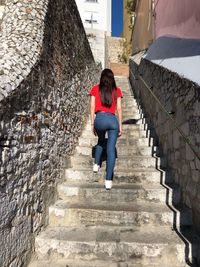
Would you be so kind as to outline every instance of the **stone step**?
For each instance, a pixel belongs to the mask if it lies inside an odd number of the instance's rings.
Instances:
[[[69,228],[65,227],[50,227],[36,238],[36,250],[38,258],[44,260],[74,259],[75,261],[79,260],[85,260],[94,261],[98,260],[103,261],[111,261],[114,263],[120,261],[131,261],[138,264],[145,264],[149,267],[149,263],[159,267],[164,265],[169,266],[176,266],[179,260],[179,266],[184,266],[184,243],[178,238],[177,234],[168,227],[146,227],[142,228],[119,228],[99,227],[80,227],[79,229],[70,227]]]
[[[128,114],[124,113],[126,114],[123,113],[123,116],[122,123],[124,123],[124,124],[132,120],[134,124],[135,123],[137,122],[141,119],[141,115],[140,114],[136,114],[132,115],[134,114],[130,114],[126,113]]]
[[[134,104],[127,105],[127,103],[125,103],[123,104],[122,102],[122,115],[126,114],[126,113],[133,116],[136,114],[139,114],[139,110],[137,106]],[[117,112],[116,113],[117,115]]]
[[[122,129],[123,133],[122,137],[119,138],[122,139],[131,138],[135,139],[142,138],[147,138],[149,136],[147,132],[148,131],[137,129],[133,130],[135,131],[131,131],[128,129]],[[90,130],[84,130],[81,135],[81,137],[86,138],[98,138],[96,137],[95,137],[93,133],[91,132],[91,128]]]
[[[167,198],[170,203],[178,204],[181,198],[180,191],[179,187],[173,186],[169,191],[167,196],[167,192],[165,188],[157,183],[146,184],[140,185],[142,184],[125,184],[121,185],[113,183],[113,189],[107,192],[104,188],[104,183],[82,184],[77,184],[63,183],[58,186],[58,191],[59,199],[65,200],[70,201],[68,200],[85,201],[90,201],[90,199],[94,199],[98,202],[101,201],[122,202],[126,202],[130,204],[138,201],[143,200],[147,201],[151,203],[154,202],[159,203],[157,202],[166,203]]]
[[[122,114],[122,123],[126,118],[127,117],[131,117],[136,119],[137,117],[137,119],[141,118],[141,115],[137,109],[137,112],[135,107],[135,109],[127,107],[123,109]]]
[[[137,138],[134,140],[133,136],[132,138],[124,137],[119,137],[117,141],[117,146],[119,149],[121,145],[126,145],[130,147],[131,146],[132,146],[134,150],[135,145],[137,147],[143,146],[141,147],[148,146],[146,147],[154,145],[153,144],[153,139],[151,138]],[[97,142],[98,138],[94,136],[90,137],[88,135],[88,138],[86,138],[80,137],[78,142],[79,146],[84,146],[88,145],[89,146],[93,146],[97,144]]]
[[[142,127],[138,127],[142,124],[126,124],[126,121],[128,120],[124,120],[124,124],[122,124],[123,137],[130,136],[134,137],[134,136],[138,137],[137,136],[145,137],[147,136],[146,129],[144,129],[144,124]],[[88,126],[88,123],[82,133],[84,137],[85,136],[87,137],[86,133],[87,134],[91,135],[91,128],[90,123]]]
[[[90,201],[83,201],[79,202],[73,201],[68,201],[58,200],[54,205],[49,207],[49,224],[52,226],[72,226],[80,227],[81,225],[90,226],[100,225],[103,226],[135,226],[146,227],[146,225],[155,225],[159,226],[164,225],[173,225],[174,217],[172,210],[165,206],[159,203],[151,203],[143,201],[139,201],[132,204],[128,203],[119,202],[111,203],[107,201],[103,201],[95,202],[95,199],[90,199]],[[186,210],[181,210],[181,219],[179,211],[177,211],[177,216],[176,220],[178,225],[191,225],[191,221],[189,217],[188,210],[184,209]]]
[[[130,98],[131,99],[123,99],[122,102],[122,109],[123,107],[127,108],[127,107],[131,108],[134,107],[132,108],[137,108],[137,104],[135,100]]]
[[[138,112],[139,111],[137,103],[132,99],[131,98],[129,99],[125,98],[127,99],[124,98],[122,101],[122,112],[125,112],[123,111],[128,110],[128,108],[134,112],[134,111]]]
[[[95,259],[89,260],[82,260],[78,259],[72,260],[65,260],[59,259],[61,260],[55,260],[54,258],[54,261],[43,260],[39,261],[35,261],[31,263],[28,267],[161,267],[160,263],[156,264],[151,262],[152,261],[150,258],[149,263],[145,264],[134,263],[134,260],[133,262],[129,261],[130,262],[124,261],[125,262],[121,261],[116,262],[105,260],[107,261],[99,260],[93,260]],[[173,267],[187,267],[189,266],[184,264],[178,263],[173,263]],[[170,267],[164,263],[163,265],[162,263],[162,267]]]
[[[152,157],[148,156],[142,156],[132,155],[131,157],[124,155],[126,156],[121,156],[116,159],[115,170],[115,171],[120,170],[127,170],[141,168],[154,168],[152,167],[160,166],[159,163],[160,159],[158,158],[156,163],[156,159]],[[74,155],[68,160],[67,165],[66,167],[70,167],[71,168],[85,170],[83,169],[89,170],[91,169],[94,161],[92,157],[91,156],[79,155]],[[104,161],[101,168],[105,168],[106,164]]]
[[[136,115],[140,114],[140,110],[138,108],[135,104],[129,104],[126,103],[122,104],[122,118],[124,118],[124,116],[128,115],[132,115],[134,117]],[[116,110],[116,114],[117,116],[117,112]]]
[[[123,124],[122,127],[123,130],[130,130],[128,131],[141,130],[139,129],[143,130],[145,129],[145,128],[143,124]],[[91,127],[90,122],[88,122],[85,127],[85,130],[91,130]]]
[[[125,99],[122,103],[122,115],[126,112],[127,112],[131,113],[132,111],[132,116],[134,113],[138,113],[139,111],[138,107],[136,103],[130,101],[127,103]],[[116,113],[117,115],[117,110]]]
[[[117,146],[117,156],[119,157],[128,155],[127,156],[137,155],[138,156],[151,156],[151,155],[156,153],[157,149],[156,147],[146,147],[148,146],[140,147],[128,147],[128,145],[120,145],[120,147]],[[90,156],[94,155],[92,153],[93,146],[83,146],[78,145],[80,146],[76,146],[75,153],[74,155],[78,154],[82,155],[86,155]]]
[[[139,169],[131,170],[119,171],[115,170],[113,182],[116,184],[124,184],[128,183],[132,184],[145,182],[150,183],[160,183],[161,178],[162,176],[164,181],[165,179],[165,173],[162,173],[154,168],[152,170],[151,168],[145,169],[141,169],[137,168]],[[91,167],[91,170],[76,170],[71,168],[67,168],[66,170],[65,168],[65,180],[67,181],[86,182],[86,181],[90,183],[98,182],[100,180],[105,177],[105,170],[101,169],[100,169],[99,173],[95,174],[93,172]]]

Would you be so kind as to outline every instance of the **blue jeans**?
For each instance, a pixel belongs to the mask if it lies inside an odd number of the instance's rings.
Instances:
[[[119,125],[117,117],[111,113],[107,112],[98,112],[96,115],[95,119],[94,124],[95,129],[98,136],[98,142],[95,149],[95,163],[99,165],[100,165],[101,161],[102,152],[106,145],[107,158],[106,163],[106,180],[112,180],[113,176],[113,172],[115,164],[116,157],[115,152],[115,148],[119,131]],[[105,137],[106,131],[108,134],[108,139],[107,141]]]

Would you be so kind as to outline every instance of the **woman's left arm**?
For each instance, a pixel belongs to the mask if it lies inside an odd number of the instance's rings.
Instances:
[[[122,102],[121,97],[118,97],[117,100],[117,111],[119,123],[119,136],[123,135],[122,134]]]
[[[94,123],[95,109],[95,96],[91,96],[90,99],[90,113],[91,127],[92,132],[95,134]]]

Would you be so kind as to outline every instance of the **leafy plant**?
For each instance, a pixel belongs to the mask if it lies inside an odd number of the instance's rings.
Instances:
[[[137,3],[137,0],[127,0],[127,4],[126,7],[129,14],[133,14],[131,13],[135,12],[136,7]]]

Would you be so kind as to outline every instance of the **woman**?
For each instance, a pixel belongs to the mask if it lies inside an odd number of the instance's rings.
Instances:
[[[90,91],[90,109],[91,127],[94,134],[98,136],[98,142],[96,146],[95,153],[95,161],[93,167],[93,172],[98,172],[100,165],[103,149],[106,145],[107,158],[106,165],[106,171],[105,188],[108,190],[112,188],[113,171],[114,169],[116,157],[115,156],[115,147],[118,136],[121,136],[122,132],[122,110],[121,103],[122,93],[120,89],[116,85],[113,72],[109,69],[104,69],[101,74],[100,83],[94,86]],[[106,131],[108,135],[107,145],[105,137]],[[118,114],[118,120],[115,114],[116,109]]]

